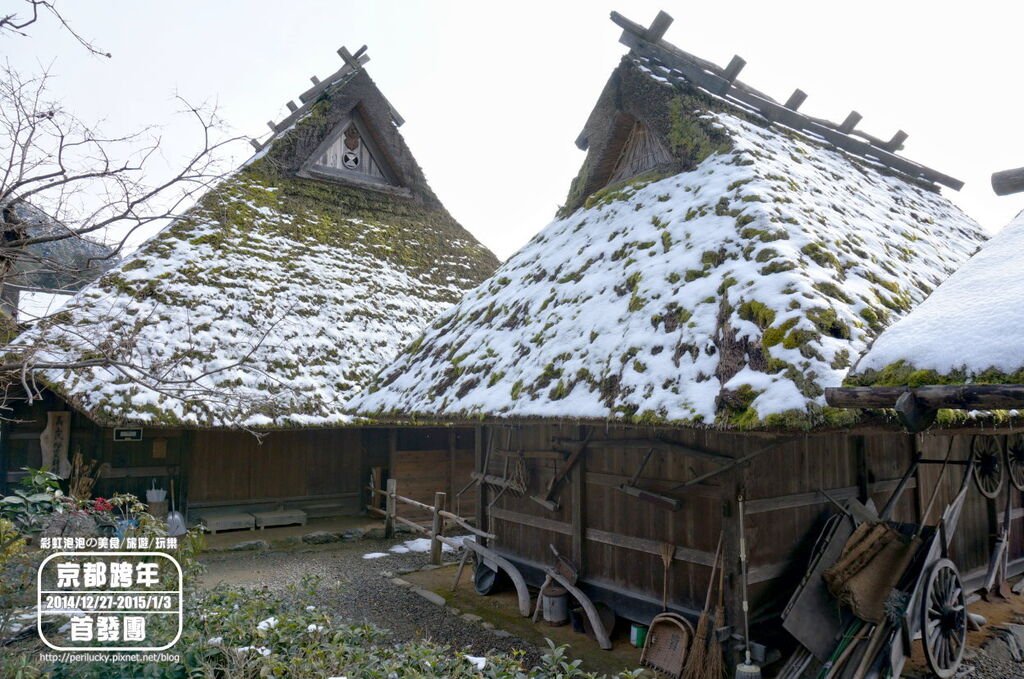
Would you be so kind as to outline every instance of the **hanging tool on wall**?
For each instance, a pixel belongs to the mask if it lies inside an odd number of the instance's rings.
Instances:
[[[562,444],[570,448],[569,456],[566,460],[564,466],[554,474],[543,497],[535,496],[530,496],[532,500],[550,511],[557,511],[559,507],[557,499],[560,489],[577,463],[585,452],[592,434],[592,429],[582,441]]]
[[[665,507],[673,511],[678,511],[683,504],[677,499],[642,489],[637,486],[639,478],[654,452],[653,447],[648,450],[639,467],[628,483],[620,484],[618,490],[632,496],[650,503]]]

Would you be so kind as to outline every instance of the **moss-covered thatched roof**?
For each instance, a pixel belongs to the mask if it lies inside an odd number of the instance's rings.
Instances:
[[[63,312],[18,340],[37,348],[33,362],[115,359],[115,366],[39,371],[37,377],[99,423],[249,428],[335,425],[347,422],[346,405],[371,377],[443,310],[495,270],[497,259],[453,220],[431,191],[392,121],[389,106],[363,70],[359,70],[327,88],[292,127],[279,133],[257,156],[206,195],[197,205],[75,298]],[[297,176],[302,165],[343,118],[357,108],[402,190],[386,190]]]
[[[645,175],[595,191],[619,152],[612,142],[619,126],[592,116],[585,134],[589,153],[563,212],[480,286],[434,322],[429,330],[383,371],[368,394],[357,401],[361,414],[387,419],[547,418],[732,427],[811,426],[833,415],[824,408],[823,387],[840,384],[849,367],[880,331],[919,303],[975,251],[985,237],[980,227],[934,189],[765,121],[694,87],[667,69],[630,54],[617,69],[599,103],[617,118],[623,111],[645,124],[672,153],[672,161]]]
[[[870,386],[911,386],[953,384],[1024,384],[1024,229],[1023,212],[987,243],[919,306],[880,335],[871,348],[858,362],[846,381],[851,385]]]

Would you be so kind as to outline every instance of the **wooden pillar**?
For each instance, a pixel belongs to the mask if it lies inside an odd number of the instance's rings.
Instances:
[[[386,487],[386,510],[384,533],[385,538],[389,539],[394,537],[394,519],[396,512],[397,481],[393,478],[389,478]]]
[[[922,474],[922,465],[918,464],[915,469],[914,474],[915,485],[914,500],[915,514],[917,523],[920,524],[924,522],[923,514],[926,502],[924,498],[925,488],[924,478]],[[919,434],[909,434],[910,462],[911,464],[918,458],[920,442],[921,439]]]
[[[393,478],[397,464],[397,428],[390,428],[388,431],[388,441],[389,463],[388,476]]]
[[[849,437],[849,445],[856,465],[857,473],[856,471],[858,494],[858,499],[861,503],[865,503],[869,500],[871,492],[870,483],[870,474],[865,447],[864,437],[859,435]]]
[[[480,474],[486,474],[484,448],[484,442],[485,427],[476,425],[474,432],[474,467]],[[486,521],[485,510],[486,504],[486,486],[482,481],[477,484],[475,515],[476,527],[489,533],[489,526]],[[479,543],[487,547],[487,540],[482,537],[478,537]]]
[[[441,533],[443,528],[443,520],[440,513],[445,509],[446,493],[442,492],[435,492],[432,517],[431,542],[431,564],[436,565],[441,565],[442,549],[442,544],[438,537]]]
[[[448,473],[449,482],[447,492],[453,499],[453,509],[455,506],[455,496],[458,489],[456,487],[456,429],[453,427],[448,429],[448,441],[449,475]]]
[[[723,564],[725,579],[724,591],[726,622],[735,631],[742,631],[743,614],[742,607],[742,576],[740,556],[740,537],[738,507],[738,497],[743,490],[741,480],[742,470],[736,469],[723,474],[722,493]],[[726,661],[731,665],[733,659],[727,650]]]
[[[585,476],[587,451],[584,450],[571,473],[571,490],[572,494],[571,503],[572,545],[572,560],[581,576],[585,574],[584,561],[585,513]],[[579,426],[576,439],[582,441],[586,439],[586,426]]]

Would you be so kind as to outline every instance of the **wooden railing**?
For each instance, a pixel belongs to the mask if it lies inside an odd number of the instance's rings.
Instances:
[[[474,526],[466,519],[445,510],[447,494],[443,492],[435,492],[433,506],[398,494],[396,479],[388,479],[384,491],[376,486],[374,475],[371,474],[369,488],[370,502],[366,507],[367,511],[384,519],[385,523],[385,538],[394,537],[394,528],[396,523],[406,526],[414,532],[429,538],[431,542],[430,556],[431,564],[441,565],[442,545],[446,544],[455,549],[460,544],[451,538],[443,536],[448,525],[455,525],[479,538],[493,540],[495,536]],[[431,520],[429,527],[398,514],[399,504],[415,508],[430,514]],[[381,509],[376,500],[379,496],[385,499],[385,507]]]

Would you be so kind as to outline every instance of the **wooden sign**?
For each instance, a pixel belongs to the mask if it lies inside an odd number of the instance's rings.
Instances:
[[[141,441],[143,437],[143,431],[141,427],[135,428],[120,427],[114,428],[113,435],[113,441],[118,442]]]

